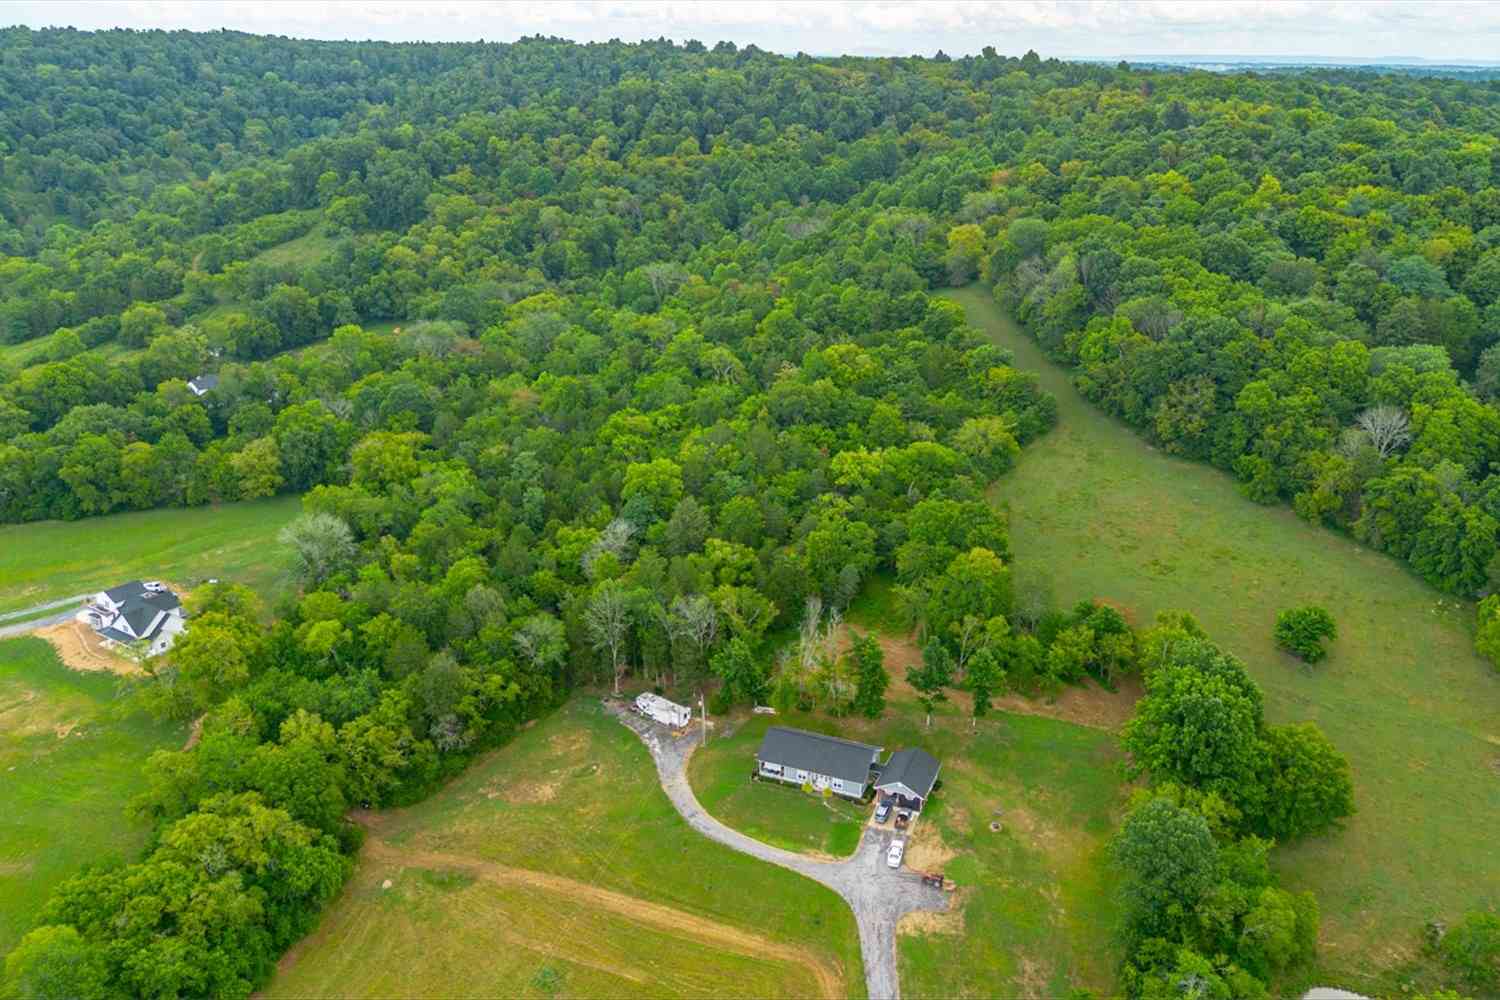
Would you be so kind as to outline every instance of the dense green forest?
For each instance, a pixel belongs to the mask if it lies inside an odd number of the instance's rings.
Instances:
[[[206,588],[190,629],[145,685],[163,715],[206,719],[196,748],[153,756],[135,810],[158,826],[143,860],[87,872],[63,886],[5,968],[16,990],[58,974],[80,995],[247,995],[340,888],[359,838],[346,809],[413,802],[581,684],[722,678],[721,704],[776,696],[850,713],[868,665],[858,656],[767,671],[769,640],[849,602],[875,573],[887,575],[930,639],[917,688],[1036,689],[1145,671],[1148,695],[1126,741],[1154,788],[1121,832],[1121,864],[1133,873],[1128,991],[1153,997],[1182,974],[1211,978],[1224,996],[1256,996],[1314,948],[1316,904],[1276,889],[1265,859],[1273,841],[1322,833],[1352,809],[1347,765],[1314,727],[1266,727],[1255,685],[1186,618],[1136,633],[1113,608],[1050,609],[1039,588],[1010,578],[1008,526],[983,492],[1055,418],[1053,401],[930,289],[985,279],[1047,346],[1075,363],[1089,394],[1172,449],[1231,468],[1258,500],[1280,499],[1397,554],[1439,585],[1466,595],[1488,588],[1497,545],[1500,341],[1500,90],[1493,83],[1323,73],[1265,78],[1163,73],[996,56],[891,60],[787,58],[729,44],[328,44],[230,34],[14,30],[0,41],[0,521],[23,521],[302,492],[306,514],[285,533],[301,585],[267,615],[241,587]],[[1181,855],[1176,870],[1152,864],[1166,844]],[[186,381],[207,373],[219,383],[200,397]]]

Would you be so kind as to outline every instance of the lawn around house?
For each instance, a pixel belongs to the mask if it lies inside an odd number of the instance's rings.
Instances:
[[[116,514],[73,521],[46,521],[0,527],[0,613],[104,588],[135,578],[158,578],[189,587],[209,577],[247,585],[269,600],[284,581],[286,565],[282,549],[276,542],[277,533],[300,512],[300,497],[286,496],[258,501]]]
[[[662,791],[650,756],[635,734],[605,712],[598,700],[581,696],[477,762],[442,790],[415,807],[368,816],[369,835],[350,886],[325,914],[318,929],[288,956],[263,996],[703,996],[863,996],[864,980],[854,919],[842,899],[818,883],[711,842],[686,825]]]
[[[702,807],[726,824],[769,844],[791,850],[846,858],[856,850],[873,805],[836,796],[803,791],[799,786],[768,780],[752,780],[754,755],[768,727],[777,720],[768,716],[753,716],[729,735],[695,751],[688,764],[688,778]],[[830,721],[801,726],[839,736],[837,724]]]
[[[1010,509],[1015,562],[1050,573],[1059,604],[1097,596],[1126,607],[1139,626],[1164,609],[1188,609],[1222,647],[1241,657],[1265,693],[1269,722],[1316,721],[1352,764],[1358,812],[1343,832],[1278,849],[1273,856],[1288,888],[1315,891],[1323,914],[1320,971],[1325,980],[1375,993],[1391,987],[1380,972],[1417,952],[1423,923],[1437,917],[1452,924],[1467,910],[1500,905],[1492,831],[1500,824],[1500,677],[1472,652],[1472,605],[1444,597],[1391,560],[1338,534],[1306,523],[1282,506],[1259,506],[1244,498],[1231,478],[1208,466],[1172,458],[1088,404],[1057,365],[1001,311],[985,288],[974,286],[943,293],[964,307],[971,323],[1014,354],[1017,368],[1037,373],[1059,402],[1059,427],[1023,451],[1017,468],[993,487],[994,501]],[[1278,609],[1316,603],[1332,612],[1340,631],[1327,660],[1309,669],[1274,646],[1271,633]]]
[[[141,767],[154,749],[181,747],[187,730],[182,725],[156,722],[137,707],[133,698],[118,698],[114,675],[68,671],[47,643],[35,638],[0,640],[0,819],[0,956],[10,950],[31,925],[54,887],[86,865],[108,857],[133,858],[148,836],[149,824],[127,821],[124,810],[129,799],[141,789]]]
[[[732,733],[697,750],[689,762],[689,779],[702,806],[727,825],[780,846],[825,852],[841,821],[820,815],[822,801],[795,788],[750,780],[754,752],[768,726],[778,724],[828,733],[883,746],[886,754],[905,746],[925,747],[942,761],[941,785],[919,820],[908,848],[907,868],[944,871],[958,883],[953,913],[909,916],[897,943],[902,992],[909,997],[1059,996],[1078,986],[1108,993],[1118,968],[1116,884],[1104,852],[1125,797],[1119,774],[1120,758],[1114,734],[1052,719],[999,713],[972,729],[958,705],[942,706],[928,730],[915,702],[894,698],[879,721],[804,714],[742,717]]]

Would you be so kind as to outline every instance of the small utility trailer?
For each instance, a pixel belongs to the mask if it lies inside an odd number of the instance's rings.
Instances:
[[[637,696],[634,702],[634,708],[640,714],[670,728],[680,729],[688,725],[692,719],[692,709],[675,703],[651,692],[646,692]]]

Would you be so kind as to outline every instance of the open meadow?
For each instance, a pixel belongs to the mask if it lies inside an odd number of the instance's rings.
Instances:
[[[727,737],[713,740],[690,759],[689,777],[701,804],[721,821],[775,844],[806,850],[824,850],[849,838],[847,812],[867,820],[870,808],[841,801],[831,810],[821,798],[793,787],[749,780],[753,756],[767,727],[773,723],[826,732],[883,746],[887,752],[911,745],[925,748],[942,760],[941,786],[919,820],[909,844],[905,867],[918,871],[943,870],[958,883],[951,913],[907,916],[898,944],[902,992],[907,997],[1064,996],[1073,986],[1108,993],[1121,957],[1112,933],[1116,925],[1115,883],[1103,852],[1123,799],[1114,734],[1050,718],[1002,713],[991,716],[972,731],[963,704],[944,706],[928,730],[908,688],[897,682],[885,716],[878,721],[804,714],[743,717]]]
[[[688,828],[662,792],[651,760],[640,740],[589,697],[580,697],[479,761],[437,794],[412,808],[362,816],[369,832],[353,880],[313,933],[285,958],[265,997],[368,996],[863,996],[864,983],[853,917],[840,897],[814,882],[714,843]]]
[[[152,750],[180,746],[186,735],[184,726],[157,722],[136,707],[131,698],[116,697],[117,678],[107,673],[81,673],[64,668],[49,645],[35,637],[0,641],[0,821],[0,955],[9,950],[26,931],[53,888],[84,865],[111,856],[130,858],[143,845],[148,825],[125,820],[124,805],[139,788],[142,765]]]
[[[977,285],[946,293],[966,309],[970,322],[1015,354],[1017,368],[1037,373],[1059,402],[1059,427],[1024,451],[1017,468],[996,485],[993,499],[1011,510],[1016,563],[1050,573],[1059,603],[1098,596],[1124,606],[1139,626],[1164,609],[1190,610],[1220,645],[1241,657],[1265,692],[1269,721],[1314,720],[1352,762],[1358,811],[1344,831],[1278,850],[1275,857],[1289,888],[1314,890],[1323,911],[1321,964],[1326,980],[1377,992],[1390,986],[1380,973],[1417,952],[1424,922],[1437,917],[1453,923],[1467,910],[1500,904],[1493,832],[1500,824],[1500,676],[1472,651],[1472,605],[1441,596],[1389,558],[1299,519],[1285,507],[1256,505],[1243,497],[1230,477],[1205,465],[1174,459],[1090,406],[1056,365],[1000,310],[985,288]],[[1336,618],[1340,634],[1327,661],[1309,669],[1275,648],[1270,634],[1277,609],[1307,603],[1324,605]]]
[[[49,521],[0,526],[0,614],[114,585],[137,577],[158,578],[189,587],[210,577],[246,585],[268,598],[284,580],[285,568],[276,534],[301,511],[299,497],[286,496],[250,502],[124,513],[72,521]]]

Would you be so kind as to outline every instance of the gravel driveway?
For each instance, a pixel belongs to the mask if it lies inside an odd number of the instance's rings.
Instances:
[[[83,601],[91,595],[84,594],[56,600],[0,615],[0,639],[23,635],[43,627],[68,621],[75,617]],[[55,608],[63,609],[51,614],[18,622],[14,620]]]
[[[899,995],[895,942],[897,921],[906,913],[921,910],[946,910],[950,898],[943,891],[923,885],[918,874],[905,869],[893,871],[885,865],[885,851],[892,835],[867,827],[856,853],[845,861],[823,861],[771,846],[732,829],[710,816],[699,804],[686,778],[686,763],[699,739],[691,734],[675,740],[659,726],[609,702],[609,710],[640,736],[654,758],[665,793],[688,823],[705,836],[745,853],[807,876],[834,890],[849,903],[857,922],[869,997],[873,1000],[895,1000]]]

